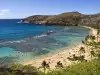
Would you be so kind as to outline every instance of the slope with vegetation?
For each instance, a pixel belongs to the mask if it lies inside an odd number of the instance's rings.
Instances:
[[[90,24],[95,25],[100,25],[100,14],[92,14],[90,15],[82,14],[78,12],[68,12],[64,13],[56,15],[34,15],[26,18],[22,20],[21,21],[21,22],[25,22],[26,21],[30,23],[40,24],[51,25],[92,25]]]

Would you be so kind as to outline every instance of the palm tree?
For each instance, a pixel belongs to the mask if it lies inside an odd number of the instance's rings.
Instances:
[[[63,63],[62,65],[61,61],[58,61],[56,66],[54,67],[59,68],[63,68]]]
[[[97,54],[98,59],[100,60],[100,54]]]
[[[80,55],[83,53],[85,53],[85,48],[84,47],[80,47],[80,51],[79,49]]]
[[[43,70],[44,68],[44,74],[46,72],[46,68],[49,68],[50,67],[48,63],[44,60],[41,65],[42,65]]]
[[[87,42],[90,37],[88,34],[85,38],[85,42],[87,43]]]
[[[82,40],[82,44],[85,44],[85,41]]]
[[[100,60],[100,50],[97,50],[96,53],[97,58]]]
[[[87,35],[85,38],[85,39],[86,40],[81,42],[88,47],[89,42],[88,41],[90,38],[91,40],[91,35]]]
[[[95,53],[92,49],[90,52],[91,58],[92,60],[92,57],[96,56],[95,55]]]
[[[85,45],[85,41],[82,40],[82,45],[80,46]]]
[[[96,37],[91,35],[90,38],[92,42],[94,42],[96,38]]]
[[[98,41],[99,36],[100,32],[100,29],[98,29],[97,32],[97,43]]]
[[[88,46],[87,41],[83,41],[82,39],[82,43],[84,46],[85,47],[88,49]]]

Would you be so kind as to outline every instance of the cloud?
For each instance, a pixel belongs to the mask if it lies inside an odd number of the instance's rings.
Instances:
[[[11,11],[8,9],[2,9],[4,10],[0,10],[0,16],[2,16],[6,15]]]

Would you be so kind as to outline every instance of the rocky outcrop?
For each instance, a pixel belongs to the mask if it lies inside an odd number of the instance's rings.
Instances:
[[[82,14],[78,12],[67,12],[65,13],[64,13],[56,15],[51,15],[53,16],[49,15],[36,15],[28,17],[22,20],[22,22],[26,22],[38,24],[53,25],[83,25],[96,24],[100,24],[100,14],[94,14],[90,15]]]

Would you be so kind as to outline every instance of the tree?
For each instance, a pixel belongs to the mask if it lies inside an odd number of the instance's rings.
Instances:
[[[90,38],[93,42],[95,42],[93,41],[97,38],[96,37],[91,35]]]
[[[50,67],[48,63],[44,60],[41,65],[42,65],[43,70],[44,68],[44,74],[46,71],[46,69]]]
[[[97,42],[98,42],[100,31],[100,29],[98,29],[97,32]]]
[[[100,61],[100,53],[98,53],[97,56]]]
[[[87,35],[85,38],[85,39],[86,44],[89,38],[90,40],[90,35]]]
[[[82,39],[82,43],[84,46],[85,47],[88,49],[88,46],[87,41],[83,41]]]
[[[82,40],[82,44],[85,44],[85,41]]]
[[[79,54],[85,53],[85,48],[84,47],[80,47],[79,52],[81,53]]]
[[[91,58],[92,60],[92,57],[96,56],[95,55],[95,53],[92,49],[90,52]]]
[[[54,67],[59,68],[63,68],[63,63],[62,65],[61,61],[58,61],[56,66]]]

